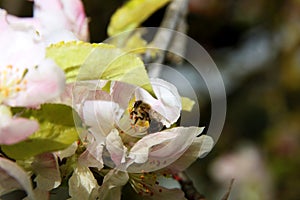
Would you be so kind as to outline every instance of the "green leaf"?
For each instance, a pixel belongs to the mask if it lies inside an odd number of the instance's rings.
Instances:
[[[109,44],[111,44],[127,52],[129,52],[137,54],[142,54],[146,52],[149,48],[147,48],[147,41],[142,37],[146,32],[147,31],[137,29],[136,31],[132,32],[126,32],[123,34],[119,35],[116,37],[112,37],[108,40]]]
[[[39,130],[32,135],[26,140],[13,145],[5,145],[1,146],[2,151],[7,155],[12,158],[18,160],[18,159],[22,160],[42,153],[56,151],[64,149],[71,145],[74,141],[78,140],[78,136],[77,131],[75,125],[75,120],[79,120],[79,116],[73,111],[71,107],[65,105],[59,104],[43,104],[40,109],[36,110],[30,109],[20,112],[21,111],[18,107],[13,109],[14,113],[21,113],[21,117],[26,117],[37,120],[39,122],[40,126]],[[73,115],[75,116],[73,119]]]
[[[108,36],[112,36],[125,31],[131,30],[138,27],[141,23],[154,13],[157,10],[167,4],[170,0],[130,0],[123,6],[115,12],[111,18],[110,23],[108,27]]]
[[[101,90],[106,92],[109,93],[110,93],[111,81],[109,81],[105,84],[104,88],[103,86]]]
[[[105,44],[92,44],[81,42],[71,42],[67,43],[58,43],[47,48],[46,56],[52,59],[66,72],[67,82],[71,82],[83,80],[99,80],[97,79],[116,81],[120,81],[139,86],[145,89],[153,95],[154,93],[143,62],[139,57],[134,54],[129,53],[125,53],[121,50],[111,45]]]
[[[105,49],[112,49],[115,47],[114,46],[106,44],[92,44],[79,41],[73,41],[71,42],[61,42],[48,46],[46,52],[46,57],[52,59],[65,71],[67,82],[72,82],[76,81],[78,73],[80,67],[85,61],[88,57],[91,52],[97,47]]]
[[[190,111],[192,110],[195,103],[194,101],[186,97],[181,97],[182,109],[182,110],[187,111],[191,112]]]

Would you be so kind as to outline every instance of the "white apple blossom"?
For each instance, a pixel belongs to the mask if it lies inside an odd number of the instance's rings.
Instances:
[[[174,86],[160,79],[151,79],[151,82],[156,98],[155,98],[142,88],[119,82],[112,82],[109,94],[103,91],[95,91],[93,100],[90,94],[86,94],[87,100],[78,102],[83,104],[81,113],[90,133],[83,138],[87,143],[87,149],[80,157],[86,165],[89,161],[93,167],[100,166],[97,170],[101,170],[104,165],[112,169],[106,175],[102,184],[97,192],[92,193],[102,199],[112,198],[119,199],[121,188],[129,181],[136,191],[145,195],[155,194],[164,197],[166,196],[160,192],[165,190],[165,194],[170,194],[168,190],[159,185],[144,183],[141,177],[151,177],[150,173],[157,173],[159,176],[159,171],[165,171],[169,173],[182,171],[198,158],[204,155],[210,151],[213,145],[213,141],[210,136],[200,135],[204,128],[194,127],[171,127],[179,118],[181,110],[181,103],[179,94]],[[179,197],[184,198],[179,189],[173,189],[174,195],[174,199]],[[151,124],[155,122],[155,127]]]
[[[18,142],[25,139],[31,134],[35,132],[38,128],[38,124],[32,120],[17,117],[12,115],[7,108],[4,109],[5,106],[17,107],[36,107],[45,102],[60,95],[64,88],[65,84],[65,79],[64,72],[51,60],[45,58],[45,45],[35,30],[30,27],[25,26],[21,24],[15,25],[8,23],[6,11],[0,9],[0,52],[0,104],[2,107],[0,115],[3,116],[0,120],[0,144],[10,144]],[[23,123],[22,129],[19,128]]]
[[[37,122],[36,121],[18,117],[13,117],[9,107],[0,104],[0,144],[5,144],[7,145],[16,143],[25,139],[37,130],[38,130],[39,126]],[[22,127],[22,129],[19,128]]]
[[[78,0],[74,1],[61,0],[53,1],[38,0],[34,2],[34,17],[30,18],[20,18],[12,15],[8,15],[5,10],[0,9],[0,88],[0,144],[9,145],[14,144],[26,139],[39,128],[38,122],[34,120],[19,117],[13,114],[10,107],[21,107],[34,108],[59,96],[65,87],[65,76],[63,71],[58,67],[54,61],[45,58],[46,48],[48,45],[59,41],[82,40],[88,41],[88,32],[87,21],[82,3]],[[0,155],[0,196],[14,190],[19,189],[24,190],[28,195],[25,199],[35,200],[48,199],[50,190],[57,187],[61,184],[61,177],[57,157],[52,153],[46,153],[34,157],[29,169],[24,170],[16,163]],[[37,184],[34,190],[29,176],[33,174],[37,175],[34,180]]]
[[[34,27],[39,33],[44,40],[50,38],[53,40],[50,42],[58,42],[64,40],[74,40],[78,39],[84,41],[89,41],[88,19],[85,14],[85,11],[81,0],[34,0],[33,17],[22,18],[11,15],[8,16],[8,21],[15,25],[21,24]]]
[[[0,157],[0,196],[14,190],[19,189],[24,189],[28,196],[28,199],[33,200],[35,199],[35,195],[33,189],[33,188],[30,177],[29,176],[23,169],[14,162],[4,158]]]

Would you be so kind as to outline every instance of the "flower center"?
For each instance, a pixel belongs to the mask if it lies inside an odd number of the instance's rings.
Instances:
[[[157,180],[157,176],[155,173],[149,172],[148,173],[142,172],[143,173],[129,174],[130,178],[129,180],[133,188],[138,194],[143,195],[150,195],[150,196],[154,195],[155,190],[154,192],[153,188],[154,186],[159,184]]]
[[[130,117],[131,121],[131,125],[134,127],[139,126],[137,127],[149,128],[150,124],[150,115],[149,113],[151,109],[151,106],[148,104],[140,100],[139,100],[134,103],[133,107],[129,109]]]
[[[24,78],[27,72],[27,69],[23,70],[25,71],[20,71],[19,68],[15,68],[11,65],[9,65],[4,68],[0,70],[0,102],[4,101],[3,100],[3,99],[16,95],[18,92],[26,90],[27,86],[27,82]]]

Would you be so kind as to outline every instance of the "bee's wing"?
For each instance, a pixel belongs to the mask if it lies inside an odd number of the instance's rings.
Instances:
[[[164,125],[163,124],[161,121],[163,118],[160,114],[153,110],[150,110],[149,114],[150,118],[150,125],[148,129],[148,134],[153,133],[161,131]]]

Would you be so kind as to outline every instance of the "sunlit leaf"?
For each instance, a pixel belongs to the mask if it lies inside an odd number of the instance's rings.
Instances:
[[[39,130],[29,137],[29,139],[13,145],[5,145],[1,146],[3,152],[10,157],[16,159],[25,159],[45,152],[49,152],[61,150],[66,148],[79,138],[78,136],[73,116],[73,112],[72,108],[65,105],[59,104],[43,104],[40,109],[36,110],[26,110],[20,113],[22,117],[29,117],[35,119],[39,122],[40,126]],[[13,111],[18,112],[19,108]]]
[[[190,111],[192,110],[195,103],[194,101],[186,97],[181,97],[182,109],[182,110],[186,111]]]
[[[147,45],[147,41],[143,39],[141,33],[139,32],[137,32],[133,34],[128,40],[126,44],[125,49],[128,51],[132,51],[133,49],[135,53],[144,53],[146,50]]]
[[[104,88],[103,86],[101,90],[106,92],[109,93],[110,93],[111,81],[108,81],[104,86]]]
[[[58,43],[47,48],[47,57],[52,59],[66,72],[67,82],[73,82],[77,80],[93,80],[98,79],[120,81],[135,85],[142,87],[153,94],[153,91],[144,65],[141,59],[134,54],[126,53],[119,49],[107,44],[92,44],[80,42],[71,42],[67,43]]]
[[[141,36],[144,34],[143,30],[137,30],[139,31],[131,32],[126,32],[122,34],[117,36],[118,37],[113,37],[109,40],[108,41],[109,44],[112,44],[119,48],[123,49],[124,51],[139,54],[141,54],[146,52],[146,50],[150,50],[147,47],[147,41]]]
[[[145,20],[154,13],[154,12],[168,3],[171,0],[130,0],[119,9],[115,12],[111,19],[110,23],[108,27],[108,35],[111,36],[115,35],[124,31],[132,30],[133,29],[137,27]]]
[[[103,44],[93,44],[82,42],[75,41],[73,42],[62,42],[54,44],[48,47],[46,51],[46,57],[53,59],[65,72],[66,76],[67,82],[73,82],[76,80],[78,73],[80,67],[88,57],[91,52],[92,51],[97,47],[108,49],[110,49],[115,48],[111,45]]]

